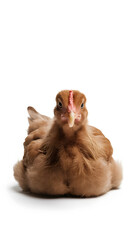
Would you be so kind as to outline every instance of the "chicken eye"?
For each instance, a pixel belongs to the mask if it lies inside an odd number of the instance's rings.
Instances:
[[[59,100],[58,104],[59,108],[62,108],[62,104]]]
[[[82,103],[81,106],[82,110],[84,106],[84,103]]]

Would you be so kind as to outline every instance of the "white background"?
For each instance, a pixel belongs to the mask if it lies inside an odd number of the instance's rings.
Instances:
[[[131,239],[135,239],[134,221],[135,217],[135,186],[135,152],[135,89],[134,85],[135,79],[135,1],[127,0],[78,1],[71,0],[43,1],[15,0],[10,1],[4,0],[0,2],[0,122],[0,144],[1,148],[0,165],[0,184],[1,188],[0,197],[1,239],[91,239]],[[77,89],[85,93],[87,98],[87,106],[89,113],[89,123],[99,128],[111,140],[114,150],[114,159],[122,161],[124,177],[120,190],[114,190],[101,197],[86,199],[65,198],[51,199],[34,197],[23,194],[13,176],[13,166],[17,161],[22,159],[23,153],[23,143],[28,125],[27,120],[27,106],[31,105],[43,114],[53,116],[53,109],[55,105],[55,96],[60,89]]]

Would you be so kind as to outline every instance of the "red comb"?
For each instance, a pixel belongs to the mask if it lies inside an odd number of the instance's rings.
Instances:
[[[73,90],[69,91],[69,98],[68,109],[69,113],[71,111],[73,111],[73,91],[71,91]]]

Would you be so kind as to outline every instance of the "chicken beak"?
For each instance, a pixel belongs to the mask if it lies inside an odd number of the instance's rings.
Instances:
[[[70,128],[74,126],[75,116],[75,114],[72,110],[69,114],[68,124]]]

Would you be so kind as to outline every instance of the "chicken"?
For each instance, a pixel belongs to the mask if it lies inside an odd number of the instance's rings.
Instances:
[[[122,179],[122,168],[120,163],[114,161],[113,156],[112,158],[113,150],[110,141],[105,137],[101,131],[94,127],[88,125],[87,118],[88,113],[86,107],[86,96],[78,91],[71,91],[65,90],[58,93],[56,97],[56,106],[54,109],[54,118],[52,119],[40,114],[32,107],[28,107],[29,117],[29,122],[28,135],[25,140],[24,145],[24,153],[23,160],[18,162],[14,167],[14,176],[23,190],[32,192],[37,194],[56,195],[71,195],[83,197],[99,196],[114,188],[118,188]]]

